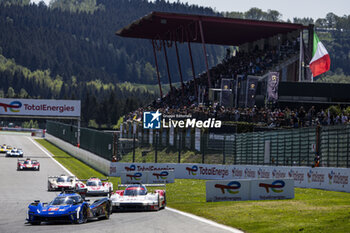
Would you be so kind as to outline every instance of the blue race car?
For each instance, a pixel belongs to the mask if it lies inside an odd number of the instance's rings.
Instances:
[[[111,201],[107,198],[98,199],[91,205],[86,201],[82,198],[80,194],[72,192],[66,192],[58,195],[52,202],[48,203],[42,203],[39,201],[35,201],[28,206],[29,209],[27,219],[28,223],[34,225],[38,225],[42,222],[66,222],[82,224],[80,223],[86,223],[88,219],[92,218],[105,219],[109,219],[110,215],[112,211],[111,205]]]

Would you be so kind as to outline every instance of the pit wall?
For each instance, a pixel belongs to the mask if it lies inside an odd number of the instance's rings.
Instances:
[[[102,173],[107,176],[109,175],[110,171],[110,161],[107,160],[88,151],[77,147],[60,139],[53,136],[49,134],[46,134],[45,138],[50,142],[64,151],[76,158],[87,164],[96,170]]]
[[[322,168],[300,167],[268,166],[246,165],[225,165],[203,164],[182,164],[164,163],[160,164],[154,163],[120,163],[112,162],[110,169],[110,176],[120,176],[121,172],[132,171],[138,172],[143,171],[153,171],[174,170],[175,178],[180,179],[195,179],[218,180],[241,179],[279,179],[290,178],[294,180],[294,186],[302,188],[313,188],[337,191],[350,192],[349,178],[350,174],[350,168]]]

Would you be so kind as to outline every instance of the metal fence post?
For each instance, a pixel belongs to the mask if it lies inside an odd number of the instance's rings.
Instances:
[[[156,135],[155,146],[155,163],[157,163],[157,149],[158,145],[157,147],[158,143],[158,131],[156,131]]]
[[[226,142],[225,144],[226,140],[226,135],[224,135],[223,146],[223,164],[225,164],[226,156]]]
[[[181,131],[178,135],[179,139],[178,144],[178,163],[181,163],[181,153],[182,139],[182,133]]]
[[[201,134],[201,138],[202,152],[202,164],[204,164],[205,160],[205,154],[204,139],[204,135]]]
[[[133,134],[133,159],[132,160],[134,164],[135,161],[135,134]]]
[[[346,167],[349,168],[349,131],[347,134],[348,129],[347,131],[348,127],[346,130],[347,138],[347,147],[346,145],[347,151],[347,156]]]

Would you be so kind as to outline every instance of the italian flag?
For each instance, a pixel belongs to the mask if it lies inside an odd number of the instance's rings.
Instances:
[[[328,53],[326,49],[319,39],[315,32],[314,31],[313,46],[313,56],[311,62],[310,60],[310,65],[309,65],[313,75],[313,77],[315,77],[323,73],[328,71],[330,68],[330,58]]]

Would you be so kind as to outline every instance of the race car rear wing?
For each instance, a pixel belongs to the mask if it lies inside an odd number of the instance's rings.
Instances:
[[[142,184],[139,182],[134,182],[136,183],[122,184],[117,184],[117,188],[119,189],[119,187],[125,187],[129,186],[133,184],[138,184],[143,185],[147,187],[162,187],[166,188],[166,184],[165,183],[163,184],[164,183],[160,184],[162,183],[154,184]]]
[[[109,180],[108,177],[104,179],[99,178],[95,177],[91,177],[88,179],[78,179],[81,181],[88,181],[90,179],[95,179],[93,178],[100,179],[102,181],[108,181]]]
[[[61,177],[62,176],[67,176],[63,174],[64,175],[56,176],[48,176],[48,179],[57,178]],[[68,176],[66,177],[74,179],[77,177],[75,176]]]

